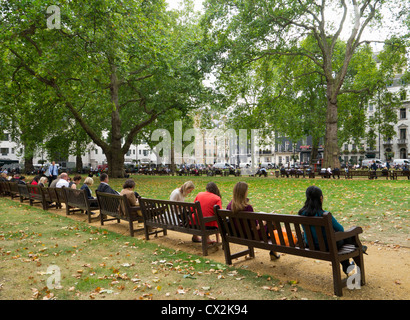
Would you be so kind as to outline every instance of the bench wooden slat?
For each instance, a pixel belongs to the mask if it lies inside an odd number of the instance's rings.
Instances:
[[[285,222],[285,227],[289,244],[291,247],[295,247],[295,244],[293,240],[292,231],[290,225],[291,224],[287,222],[286,224]]]

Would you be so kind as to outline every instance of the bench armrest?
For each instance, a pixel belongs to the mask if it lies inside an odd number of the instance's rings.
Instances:
[[[336,232],[335,235],[335,240],[338,241],[342,240],[356,236],[361,233],[363,233],[363,231],[361,227],[359,227],[355,226],[355,227],[350,228],[343,232]]]
[[[203,217],[203,222],[205,223],[215,221],[217,220],[216,216],[210,216],[208,217]]]

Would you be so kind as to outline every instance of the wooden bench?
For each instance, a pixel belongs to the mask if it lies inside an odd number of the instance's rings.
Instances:
[[[401,176],[407,177],[407,179],[410,179],[410,171],[404,170],[391,170],[390,173],[390,178],[393,180],[397,180],[398,177]]]
[[[41,187],[44,195],[45,195],[46,201],[51,204],[51,203],[55,203],[55,205],[56,209],[60,209],[62,208],[61,203],[58,197],[58,195],[56,191],[56,188],[50,187]],[[61,189],[60,187],[59,189]]]
[[[56,203],[57,208],[62,208],[62,206],[63,202],[66,206],[67,202],[66,197],[66,194],[63,188],[52,188],[48,187],[51,189],[54,189],[54,191],[58,200],[58,203]]]
[[[349,170],[348,173],[345,174],[346,179],[352,179],[354,176],[359,177],[369,177],[369,171],[367,170]]]
[[[390,176],[389,171],[378,170],[376,171],[370,170],[369,173],[369,179],[374,179],[378,177],[385,177],[387,181],[388,180]]]
[[[88,215],[88,222],[91,223],[91,216],[95,210],[99,210],[98,204],[97,200],[92,200],[88,199],[85,190],[68,188],[68,187],[61,188],[65,192],[66,208],[66,215],[75,214],[73,213],[79,212],[84,213]],[[95,206],[91,206],[91,203],[95,203]]]
[[[0,195],[5,196],[9,195],[8,194],[8,182],[6,181],[0,181]]]
[[[205,224],[212,221],[216,221],[216,217],[203,217],[201,207],[198,201],[194,203],[169,201],[170,200],[161,200],[155,199],[139,198],[139,201],[144,219],[145,236],[148,241],[149,239],[149,235],[154,233],[163,232],[164,235],[167,235],[167,230],[171,230],[194,235],[201,237],[202,249],[204,257],[208,255],[208,236],[219,233],[218,229],[207,229]],[[161,228],[161,230],[150,233],[149,230],[150,226],[152,228]]]
[[[43,193],[40,186],[38,185],[26,184],[27,188],[30,195],[30,199],[29,199],[31,207],[32,205],[33,207],[34,203],[41,203],[43,210],[47,210],[48,209],[48,205],[46,201],[45,200]]]
[[[104,221],[105,222],[113,220],[117,220],[118,224],[122,220],[128,221],[130,234],[133,238],[135,230],[136,231],[144,230],[144,228],[134,229],[134,221],[139,223],[143,222],[143,217],[138,214],[140,207],[131,207],[126,196],[127,195],[118,195],[107,193],[100,192],[96,191],[100,212],[100,217],[101,225],[104,225]],[[107,218],[109,216],[115,218]]]
[[[233,259],[246,255],[254,257],[254,247],[309,258],[328,261],[332,263],[334,292],[337,296],[342,296],[342,284],[340,262],[352,258],[360,269],[361,274],[361,284],[365,285],[365,278],[362,246],[358,236],[363,230],[359,227],[354,227],[344,232],[334,232],[331,221],[332,217],[330,213],[326,213],[321,217],[308,217],[296,215],[291,215],[260,213],[240,212],[234,215],[232,211],[222,210],[216,205],[214,210],[217,217],[224,250],[226,263],[231,266]],[[248,247],[247,249],[236,253],[231,254],[230,247],[232,243]],[[338,249],[336,242],[353,237],[354,245],[345,245]],[[255,220],[261,226],[266,222],[266,232],[257,232]],[[315,247],[311,229],[316,230],[319,248]],[[295,242],[292,236],[287,237],[289,243],[285,242],[284,234],[289,235],[293,234],[297,237]],[[306,233],[307,243],[305,243],[302,225]],[[277,231],[277,238],[267,236],[273,234]]]
[[[30,194],[26,184],[18,184],[19,194],[20,198],[20,202],[23,203],[24,200],[26,200],[30,201]]]
[[[20,183],[16,182],[10,181],[8,182],[9,190],[9,196],[10,194],[12,201],[15,197],[19,197],[19,193],[18,184]]]

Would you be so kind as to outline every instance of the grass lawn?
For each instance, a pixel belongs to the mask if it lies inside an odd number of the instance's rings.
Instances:
[[[207,183],[212,180],[217,184],[221,192],[223,206],[226,207],[231,199],[233,187],[238,180],[247,182],[249,186],[248,196],[255,211],[272,212],[287,214],[296,214],[303,205],[305,200],[305,189],[313,183],[322,189],[324,196],[324,209],[330,211],[345,228],[357,225],[363,227],[364,233],[361,237],[363,240],[402,245],[408,246],[410,238],[409,218],[410,208],[410,181],[406,179],[394,180],[379,179],[375,180],[361,179],[357,178],[352,180],[340,179],[324,179],[320,178],[312,179],[249,177],[193,177],[143,176],[135,175],[131,177],[136,181],[136,191],[142,196],[163,199],[168,199],[173,189],[178,187],[188,180],[192,180],[196,187],[186,200],[193,201],[197,192],[204,191]],[[110,183],[115,189],[120,191],[124,179],[111,179]],[[95,190],[99,180],[95,180]]]
[[[298,288],[294,283],[282,283],[270,277],[256,274],[245,269],[237,269],[212,261],[212,256],[204,257],[187,254],[182,251],[160,247],[151,242],[121,235],[72,220],[63,216],[5,198],[0,198],[0,299],[78,299],[82,300],[93,299],[219,299],[333,299],[328,296]],[[380,179],[373,181],[362,179],[348,180],[272,178],[246,177],[158,177],[133,175],[137,185],[136,190],[144,197],[167,199],[172,190],[188,180],[192,180],[196,188],[186,201],[193,201],[197,192],[205,190],[206,182],[215,181],[221,190],[224,207],[230,201],[234,184],[241,179],[249,184],[249,198],[256,211],[296,214],[304,201],[304,192],[309,185],[315,184],[323,190],[325,209],[331,211],[346,228],[355,225],[363,226],[364,234],[360,237],[365,241],[375,241],[406,246],[409,240],[410,182],[406,180],[393,181]],[[52,281],[53,290],[46,283],[55,277],[51,266],[57,266],[61,276],[61,282],[57,285]],[[110,179],[110,185],[120,191],[124,179]],[[99,186],[96,178],[92,190]]]

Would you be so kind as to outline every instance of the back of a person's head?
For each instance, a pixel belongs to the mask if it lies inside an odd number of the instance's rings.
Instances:
[[[216,184],[213,182],[209,182],[206,187],[206,191],[207,191],[216,195],[220,197],[221,197],[220,191]]]
[[[85,184],[89,186],[91,186],[94,182],[93,178],[89,177],[86,177],[84,181],[84,185]]]
[[[100,180],[101,182],[107,180],[105,179],[109,176],[105,173],[102,173],[100,176]]]
[[[131,189],[135,187],[135,181],[132,179],[128,179],[124,182],[123,187],[125,189],[131,188]]]
[[[233,196],[231,206],[233,212],[236,213],[245,209],[248,204],[248,201],[246,197],[247,193],[248,187],[247,183],[243,182],[239,182],[235,184],[233,191]]]
[[[299,210],[299,214],[302,214],[304,211],[307,216],[313,216],[320,210],[322,210],[322,199],[323,195],[322,191],[319,187],[315,186],[311,186],[306,189],[306,200],[303,208]]]

